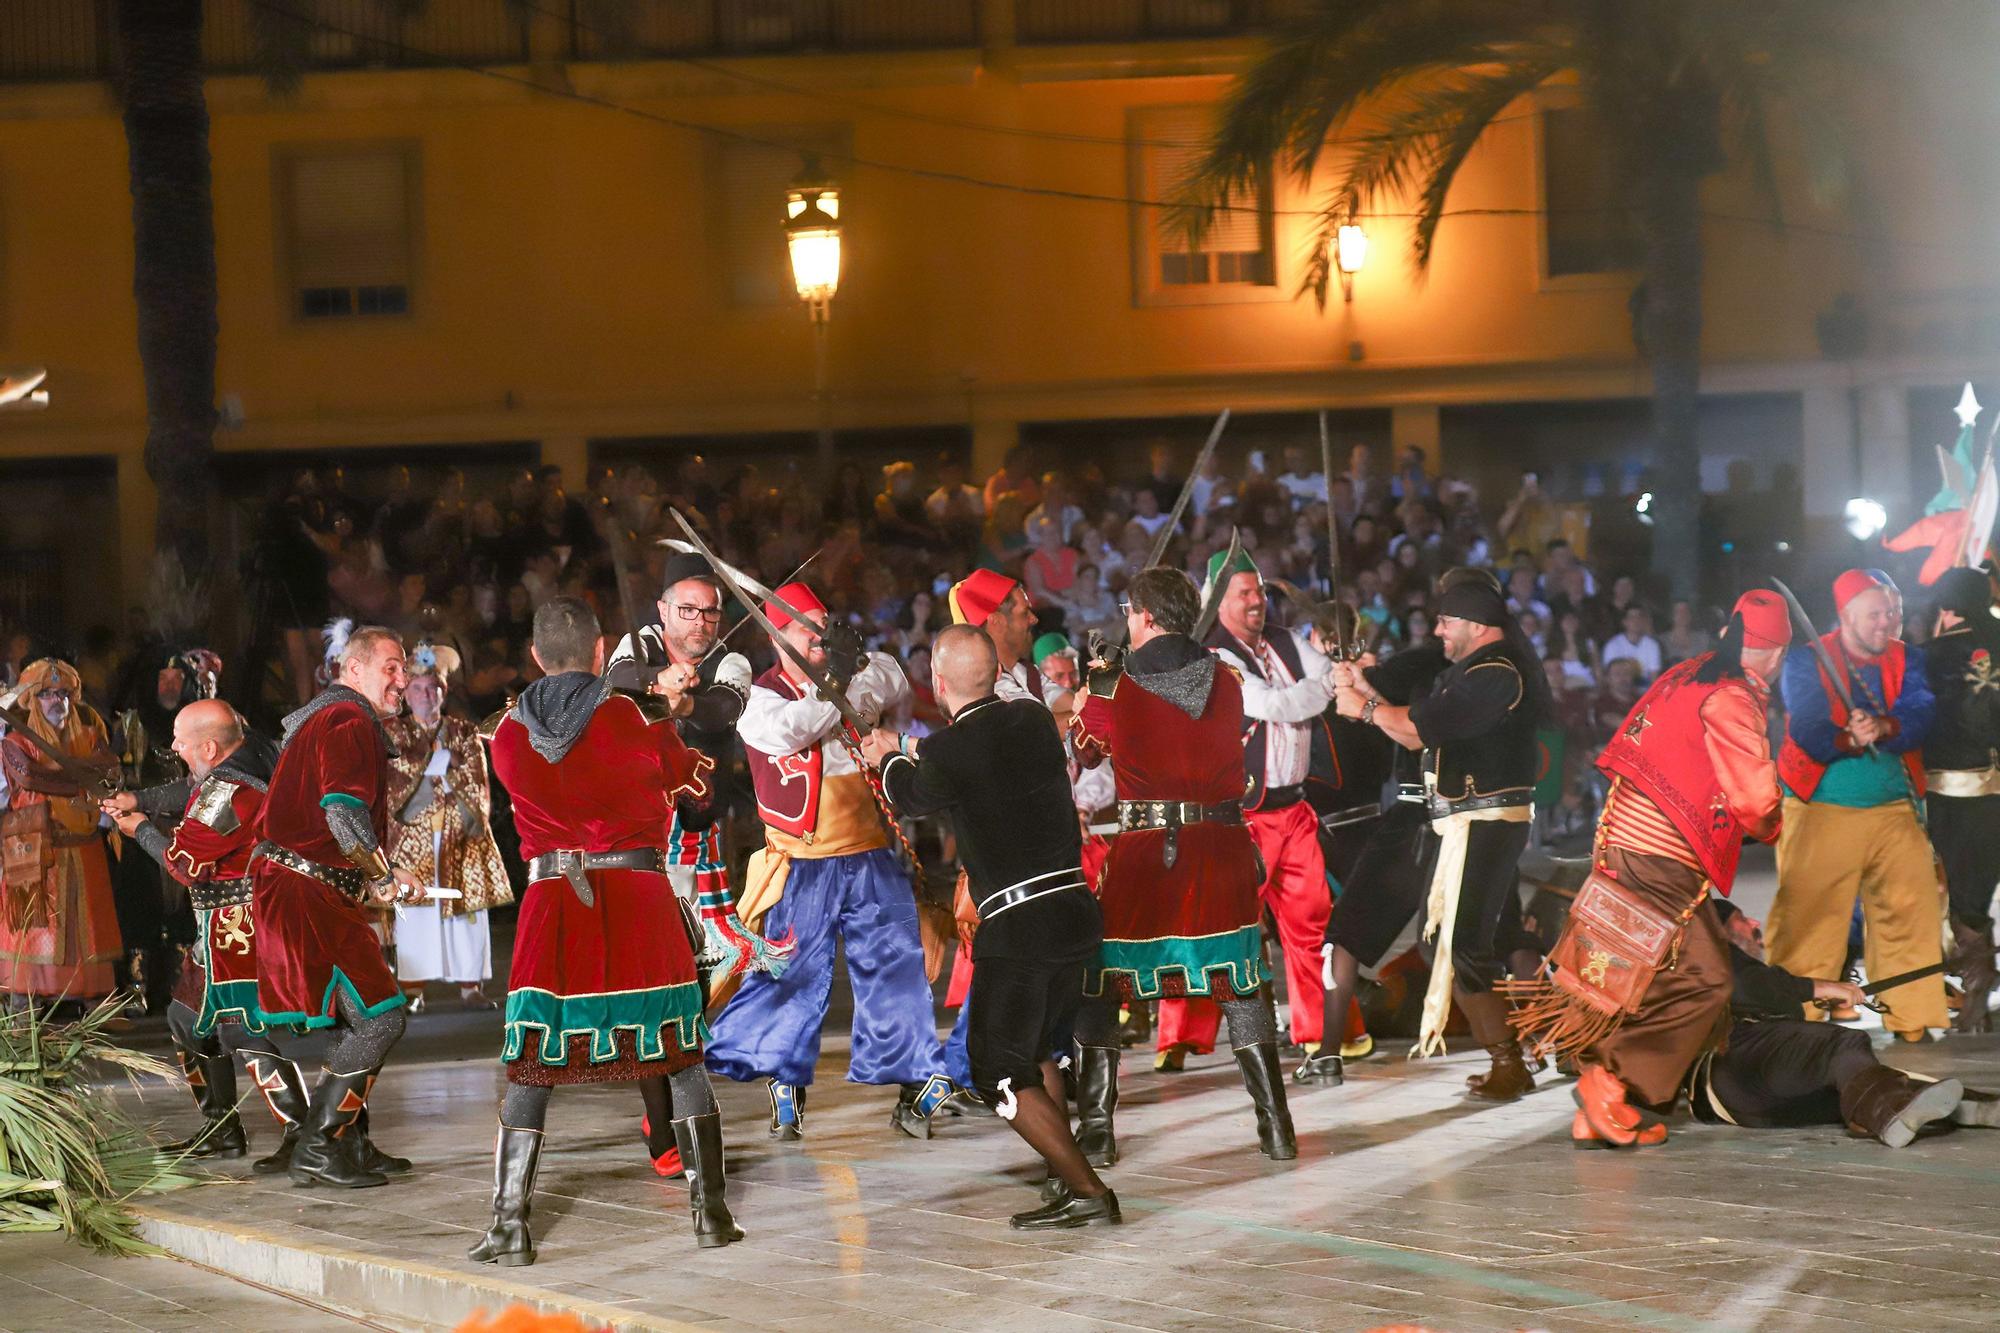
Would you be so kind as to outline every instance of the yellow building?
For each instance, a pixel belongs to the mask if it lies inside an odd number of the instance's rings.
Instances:
[[[1212,104],[1251,52],[1260,4],[1210,0],[633,0],[631,45],[615,60],[569,0],[538,0],[526,26],[503,0],[431,0],[423,19],[399,24],[368,0],[321,0],[311,73],[285,96],[248,68],[247,0],[208,0],[214,208],[220,278],[219,450],[235,491],[278,460],[373,447],[515,445],[503,458],[555,461],[576,481],[588,464],[692,440],[721,457],[739,441],[808,445],[824,410],[843,439],[969,447],[982,467],[1020,438],[1055,440],[1075,423],[1191,418],[1229,406],[1281,438],[1289,414],[1332,406],[1355,439],[1419,444],[1498,491],[1521,464],[1570,453],[1615,467],[1641,445],[1646,377],[1632,346],[1620,239],[1604,219],[1588,129],[1555,89],[1508,112],[1464,169],[1427,278],[1412,275],[1403,219],[1369,218],[1370,260],[1324,313],[1294,296],[1311,198],[1288,185],[1193,256],[1160,234],[1156,211],[1128,201],[1162,196]],[[1706,392],[1715,396],[1709,459],[1798,466],[1815,514],[1864,492],[1895,505],[1928,484],[1929,444],[1949,437],[1931,409],[1994,364],[1995,165],[1938,137],[1948,108],[1985,93],[1940,71],[1913,30],[1910,51],[1884,54],[1886,87],[1854,90],[1866,114],[1845,188],[1788,166],[1782,226],[1743,177],[1717,180],[1707,195]],[[48,367],[48,410],[0,416],[0,561],[16,584],[53,577],[93,621],[136,599],[149,553],[153,497],[141,463],[145,398],[135,348],[129,190],[102,0],[10,0],[0,7],[0,364]],[[817,150],[842,187],[847,266],[827,331],[824,404],[814,390],[814,332],[789,287],[778,220],[802,150]],[[1860,350],[1829,356],[1845,324],[1844,295],[1868,324]],[[1514,404],[1577,404],[1528,415]]]

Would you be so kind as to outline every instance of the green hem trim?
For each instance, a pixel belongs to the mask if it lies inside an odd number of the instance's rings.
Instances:
[[[1104,994],[1107,977],[1127,978],[1132,994],[1143,1000],[1163,997],[1162,974],[1179,972],[1187,996],[1207,996],[1213,992],[1213,974],[1226,971],[1229,990],[1240,996],[1252,994],[1266,981],[1260,924],[1251,924],[1239,929],[1200,937],[1167,936],[1144,940],[1105,940],[1084,987],[1086,995]]]
[[[522,1059],[528,1029],[540,1032],[539,1064],[554,1067],[568,1066],[570,1039],[580,1036],[590,1037],[589,1064],[609,1063],[621,1058],[616,1035],[620,1030],[633,1032],[635,1057],[650,1063],[702,1050],[710,1035],[700,983],[690,982],[658,988],[565,996],[540,988],[511,989],[507,1001],[502,1062]]]
[[[310,1015],[295,1011],[276,1012],[263,1011],[265,1023],[301,1028],[310,1031],[333,1026],[337,1020],[334,999],[336,988],[344,988],[364,1017],[372,1018],[407,1004],[407,996],[400,991],[373,1006],[365,1004],[353,982],[337,966],[324,993],[319,1013]]]
[[[350,807],[368,813],[369,807],[365,802],[351,794],[339,792],[332,792],[325,795],[321,798],[319,804],[321,808],[325,809],[337,804]]]
[[[203,1006],[194,1026],[195,1036],[207,1036],[221,1020],[231,1020],[254,1034],[266,1031],[270,1021],[258,1005],[257,983],[253,979],[217,983],[210,980],[204,988]]]

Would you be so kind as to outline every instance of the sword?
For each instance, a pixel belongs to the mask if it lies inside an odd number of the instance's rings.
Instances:
[[[1856,711],[1845,673],[1835,662],[1820,639],[1817,631],[1796,596],[1782,580],[1771,578],[1770,582],[1785,600],[1792,615],[1806,633],[1806,641],[1843,707],[1850,715]],[[1871,756],[1877,753],[1876,747],[1872,743],[1865,748]]]
[[[1338,522],[1331,502],[1332,462],[1333,457],[1327,412],[1322,409],[1318,414],[1318,422],[1326,500],[1326,518],[1329,540],[1328,563],[1329,585],[1329,601],[1338,602],[1339,539]],[[1337,612],[1332,657],[1335,662],[1345,661],[1346,646],[1338,634]]]
[[[1149,569],[1159,564],[1191,501],[1195,482],[1204,466],[1213,453],[1231,416],[1230,409],[1225,408],[1216,420],[1182,490],[1169,514],[1168,520],[1158,531],[1144,567]]]
[[[0,721],[29,739],[33,744],[37,755],[82,789],[82,796],[97,798],[114,795],[124,788],[122,765],[109,770],[96,768],[67,753],[34,733],[29,715],[17,706],[0,706]]]
[[[1190,636],[1198,643],[1203,642],[1218,616],[1221,602],[1226,594],[1229,582],[1233,575],[1231,567],[1243,550],[1239,528],[1233,526],[1231,541],[1217,575],[1204,590],[1203,605]]]
[[[716,556],[678,509],[669,509],[670,513],[696,551],[708,561],[727,591],[742,604],[748,613],[770,637],[776,649],[793,663],[815,687],[819,698],[834,705],[857,742],[869,727],[824,667],[815,666],[777,629],[763,609],[739,584],[731,567]],[[806,621],[805,615],[787,603],[774,590],[769,597],[775,606],[795,621]]]
[[[1915,981],[1942,974],[1948,970],[1949,964],[1945,960],[1925,967],[1898,974],[1878,982],[1874,982],[1862,987],[1864,994],[1875,995],[1891,990]]]

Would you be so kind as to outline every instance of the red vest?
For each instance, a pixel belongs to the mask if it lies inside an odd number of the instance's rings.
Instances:
[[[1788,727],[1781,746],[1778,761],[1779,774],[1787,789],[1803,800],[1811,800],[1827,767],[1814,759],[1795,743]],[[1885,697],[1882,702],[1884,709],[1893,709],[1899,697],[1905,669],[1906,657],[1902,641],[1893,640],[1878,661]],[[1845,726],[1850,711],[1842,705],[1823,664],[1817,670],[1832,721],[1839,727]],[[1910,779],[1912,792],[1919,798],[1924,794],[1926,778],[1921,752],[1912,750],[1900,756]],[[1846,668],[1849,656],[1841,644],[1837,630],[1822,636],[1821,641],[1835,661]]]
[[[1598,760],[1601,770],[1634,784],[1665,814],[1695,854],[1710,881],[1725,895],[1732,888],[1745,831],[1734,816],[1707,751],[1700,709],[1717,690],[1747,688],[1761,709],[1767,702],[1767,692],[1752,680],[1732,680],[1699,684],[1693,675],[1713,654],[1704,654],[1667,670],[1637,702]]]
[[[745,755],[762,821],[786,833],[801,837],[815,831],[823,773],[823,755],[817,742],[804,751],[788,755],[769,755],[746,744]],[[793,700],[804,698],[807,691],[775,666],[756,679],[752,687],[764,687]]]

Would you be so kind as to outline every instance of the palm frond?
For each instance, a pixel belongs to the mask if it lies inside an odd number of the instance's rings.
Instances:
[[[72,1023],[55,1023],[36,1007],[0,1014],[0,1232],[63,1230],[80,1242],[110,1253],[132,1254],[153,1252],[138,1236],[136,1222],[124,1205],[131,1197],[193,1183],[106,1096],[90,1075],[108,1065],[132,1077],[174,1076],[159,1060],[117,1045],[108,1028],[124,1006],[109,999]]]

